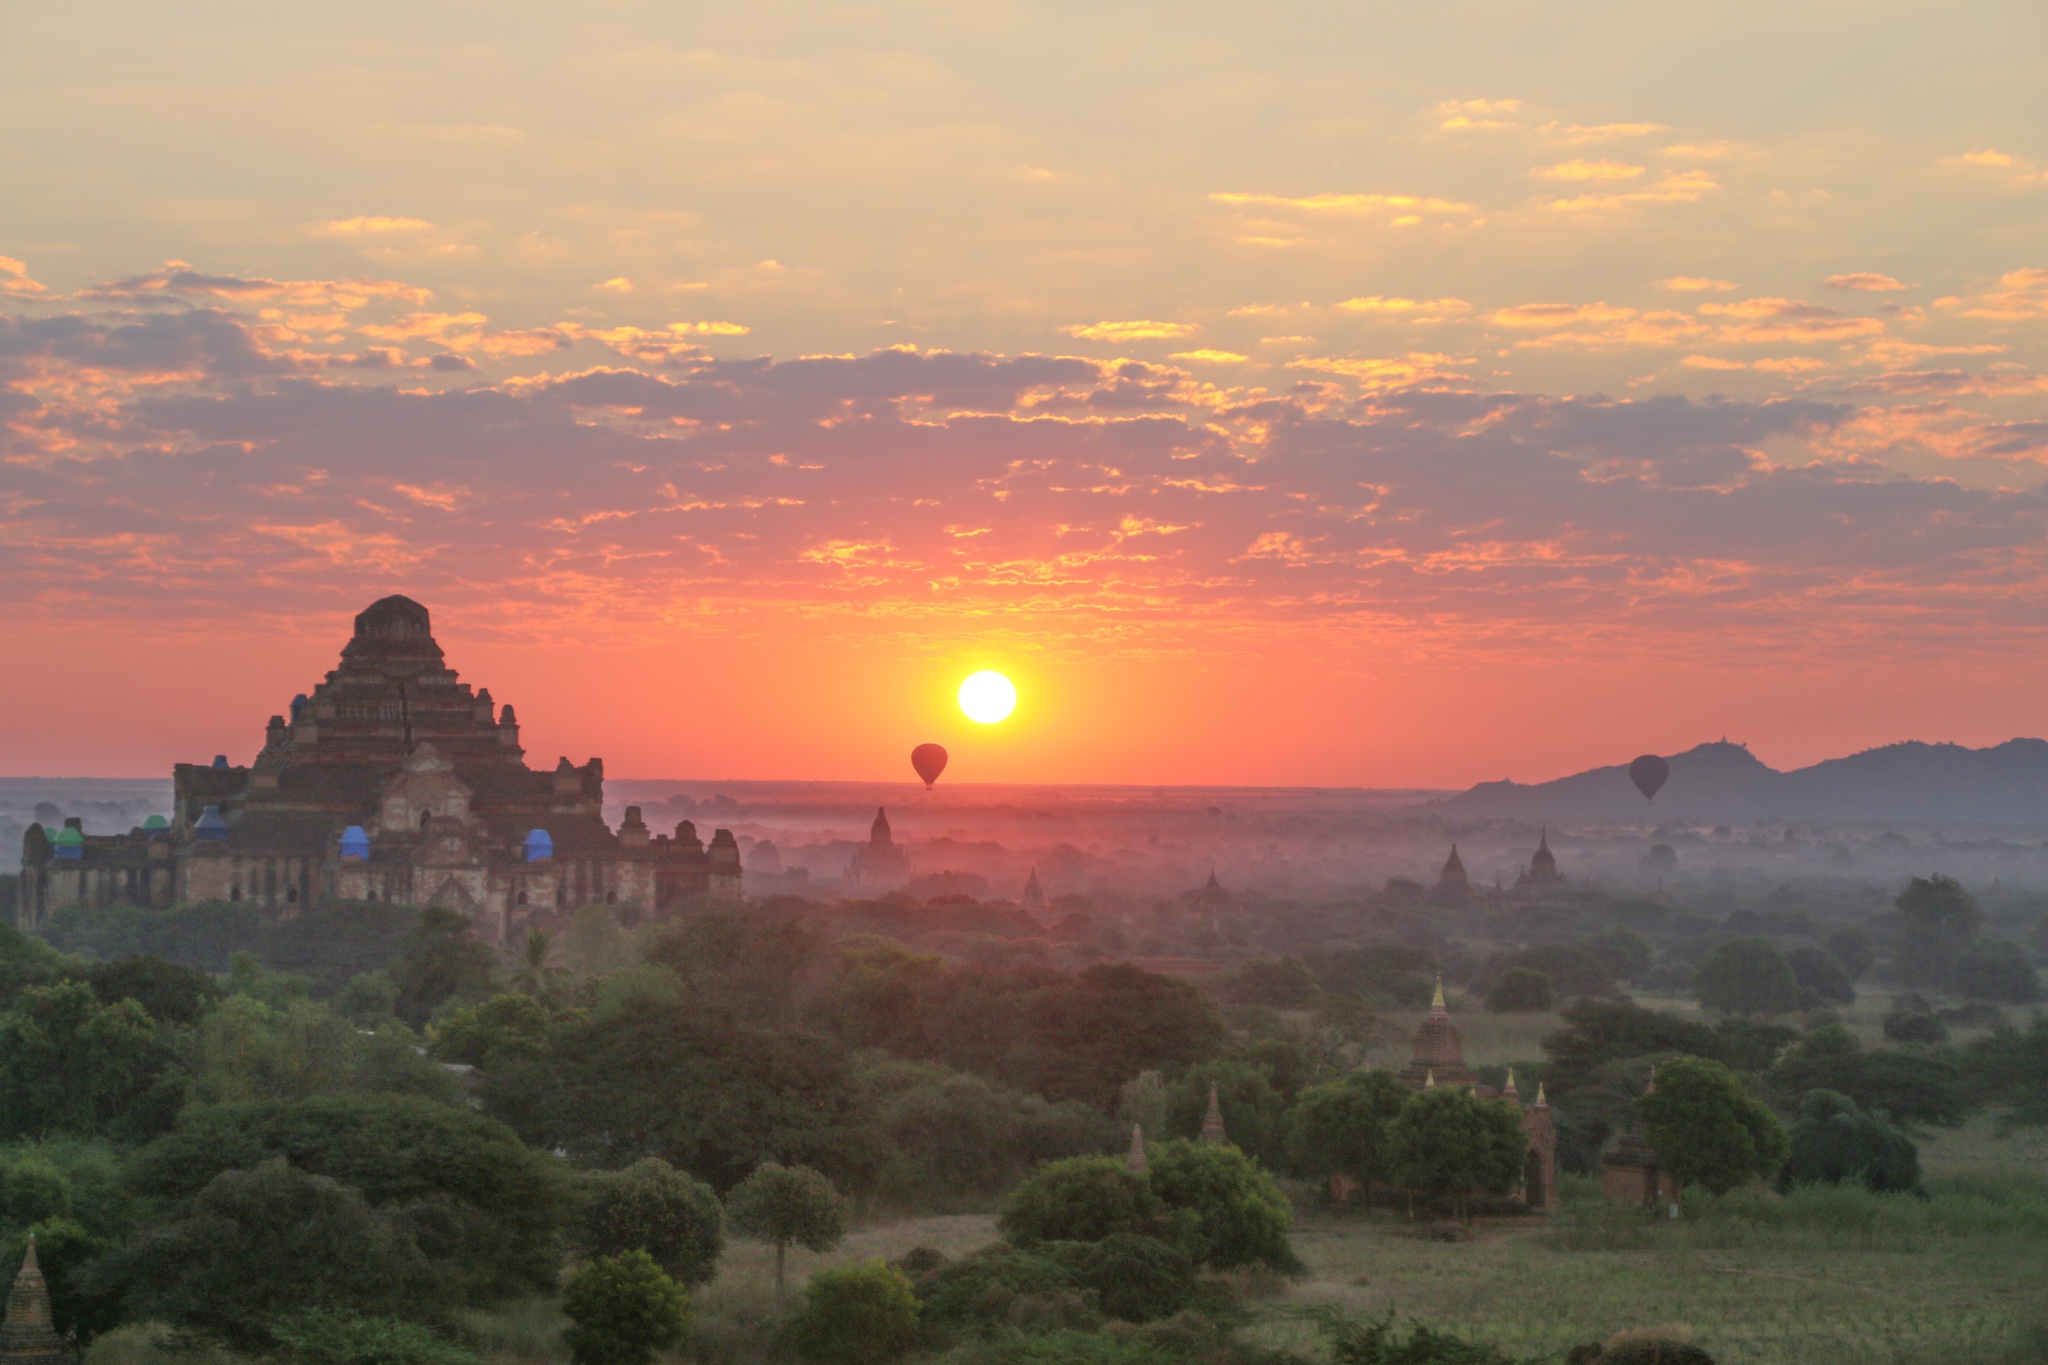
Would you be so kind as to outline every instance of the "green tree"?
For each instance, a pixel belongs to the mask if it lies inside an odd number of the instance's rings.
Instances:
[[[474,1353],[422,1324],[389,1317],[363,1316],[342,1310],[315,1308],[282,1317],[272,1323],[269,1332],[291,1358],[302,1365],[481,1365]]]
[[[1287,1152],[1295,1172],[1314,1177],[1346,1176],[1363,1186],[1388,1177],[1391,1158],[1390,1127],[1413,1092],[1389,1071],[1375,1070],[1352,1073],[1341,1079],[1305,1090],[1288,1118]]]
[[[570,1237],[588,1257],[606,1257],[632,1250],[645,1251],[672,1277],[688,1288],[712,1281],[723,1249],[723,1211],[713,1188],[655,1158],[646,1158],[621,1171],[588,1173],[579,1180],[569,1221]]]
[[[1955,978],[1958,991],[1967,998],[2010,1004],[2030,1004],[2042,999],[2040,975],[2020,947],[2007,939],[1979,938],[1966,945],[1956,959]]]
[[[1794,971],[1803,1004],[1810,1000],[1845,1005],[1853,1004],[1857,998],[1850,977],[1831,953],[1809,946],[1796,948],[1787,954],[1787,961]]]
[[[1973,897],[1958,883],[1945,875],[1911,879],[1893,902],[1903,918],[1894,957],[1897,978],[1902,984],[1946,990],[1953,986],[1956,962],[1962,946],[1975,935],[1984,918]]]
[[[0,1133],[9,1136],[92,1136],[133,1131],[156,1120],[146,1105],[151,1090],[171,1061],[147,1012],[132,999],[102,1005],[86,982],[71,981],[23,989],[10,1009],[0,1015]]]
[[[1258,958],[1245,962],[1236,972],[1232,987],[1236,995],[1245,1002],[1283,1009],[1303,1008],[1311,1004],[1318,992],[1315,976],[1306,963],[1298,955],[1282,958]]]
[[[1131,1233],[1116,1233],[1097,1242],[1069,1242],[1048,1244],[1046,1252],[1069,1272],[1075,1284],[1094,1293],[1103,1314],[1126,1322],[1147,1322],[1176,1314],[1192,1300],[1197,1282],[1195,1263],[1185,1250],[1159,1238]]]
[[[1131,1172],[1123,1161],[1105,1156],[1077,1156],[1040,1165],[1005,1201],[998,1220],[998,1229],[1007,1242],[1026,1249],[1051,1241],[1098,1241],[1115,1233],[1150,1231],[1158,1211],[1158,1200],[1145,1179]]]
[[[1238,1054],[1192,1066],[1168,1087],[1168,1118],[1165,1135],[1193,1138],[1200,1134],[1206,1115],[1211,1085],[1216,1086],[1228,1140],[1262,1161],[1278,1161],[1284,1154],[1288,1101],[1273,1084],[1272,1069],[1253,1063]]]
[[[565,990],[569,972],[557,962],[557,945],[555,935],[535,925],[529,928],[517,944],[510,974],[511,987],[514,991],[552,1005],[557,1002]]]
[[[151,953],[93,964],[87,978],[100,1002],[110,1005],[131,998],[156,1022],[184,1025],[194,1024],[225,995],[211,975]]]
[[[2010,1119],[2012,1123],[2032,1125],[2048,1124],[2048,1015],[2037,1013],[2026,1030],[2001,1030],[1972,1042],[1965,1053],[1972,1092],[1987,1102],[2011,1105]]]
[[[1487,989],[1484,998],[1485,1009],[1497,1013],[1547,1011],[1554,1006],[1555,996],[1551,979],[1547,974],[1530,967],[1512,967],[1498,975]]]
[[[737,1234],[775,1246],[775,1289],[779,1298],[784,1286],[786,1250],[793,1243],[821,1253],[839,1243],[845,1232],[845,1209],[839,1194],[827,1178],[811,1168],[764,1162],[727,1195],[726,1219]]]
[[[1659,1067],[1653,1090],[1635,1102],[1646,1136],[1659,1161],[1683,1185],[1700,1185],[1719,1195],[1751,1179],[1769,1179],[1783,1163],[1788,1153],[1786,1132],[1774,1113],[1748,1093],[1738,1075],[1718,1062],[1686,1056]]]
[[[488,1068],[505,1060],[532,1061],[543,1057],[553,1019],[546,1006],[529,994],[503,994],[446,1014],[432,1029],[434,1055],[441,1060]]]
[[[246,1169],[226,1170],[210,1178],[181,1216],[150,1226],[110,1259],[111,1278],[125,1287],[129,1306],[138,1314],[246,1354],[273,1354],[281,1346],[274,1329],[279,1320],[312,1309],[414,1319],[438,1317],[448,1306],[410,1230],[372,1209],[358,1190],[330,1178],[306,1173],[278,1157]]]
[[[1883,1110],[1900,1122],[1957,1125],[1985,1101],[1952,1055],[1911,1049],[1865,1050],[1855,1036],[1838,1024],[1815,1029],[1777,1062],[1766,1077],[1781,1106],[1790,1106],[1809,1090],[1828,1090],[1845,1094],[1864,1110]]]
[[[1122,1083],[1148,1069],[1175,1071],[1215,1055],[1227,1036],[1227,1028],[1209,1000],[1189,982],[1145,971],[1128,963],[1092,965],[1069,981],[1035,995],[1026,1014],[1026,1036],[1016,1045],[1011,1062],[1018,1082],[1052,1100],[1076,1099],[1106,1108],[1114,1104]]]
[[[819,1269],[810,1278],[804,1304],[790,1324],[790,1337],[799,1357],[816,1365],[884,1365],[905,1355],[918,1341],[919,1307],[914,1289],[901,1272],[876,1260]]]
[[[1797,1008],[1799,995],[1797,978],[1791,965],[1771,941],[1759,938],[1733,938],[1714,945],[1695,971],[1692,988],[1703,1006],[1729,1014],[1744,1015],[1783,1013]]]
[[[1865,933],[1861,929],[1845,928],[1829,934],[1823,945],[1828,954],[1835,959],[1852,984],[1866,976],[1875,964],[1875,954]]]
[[[562,1309],[573,1325],[563,1335],[576,1365],[649,1365],[658,1354],[677,1348],[687,1339],[693,1317],[688,1295],[646,1252],[636,1250],[598,1259],[584,1266],[570,1281],[563,1294]]]
[[[1643,936],[1624,926],[1616,925],[1583,939],[1580,946],[1600,957],[1615,980],[1636,982],[1648,972],[1654,961],[1654,948]]]
[[[1150,1188],[1169,1213],[1169,1219],[1196,1262],[1220,1270],[1258,1264],[1293,1274],[1301,1268],[1287,1237],[1294,1210],[1268,1173],[1235,1146],[1177,1140],[1158,1145],[1150,1154]]]
[[[1853,1099],[1838,1092],[1818,1089],[1807,1092],[1801,1099],[1789,1136],[1789,1157],[1778,1175],[1781,1190],[1804,1184],[1856,1182],[1875,1192],[1918,1190],[1921,1181],[1916,1145],[1881,1111],[1864,1111]]]
[[[489,993],[494,973],[491,950],[475,938],[469,918],[455,909],[430,905],[420,912],[389,971],[398,988],[397,1012],[413,1029],[422,1029],[434,1013],[448,1000],[481,998]]]
[[[358,976],[385,972],[399,955],[416,924],[416,911],[386,902],[331,901],[301,910],[298,914],[266,923],[250,946],[266,966],[307,979],[316,998],[330,998]]]
[[[419,1245],[429,1257],[440,1299],[483,1307],[514,1294],[550,1289],[555,1285],[563,1173],[555,1159],[525,1146],[504,1125],[470,1110],[409,1097],[340,1095],[303,1100],[254,1102],[189,1108],[175,1130],[139,1152],[130,1179],[138,1193],[177,1208],[221,1174],[282,1157],[303,1172],[341,1181],[374,1207],[419,1228]]]
[[[1483,1101],[1463,1087],[1440,1086],[1414,1094],[1390,1126],[1391,1168],[1394,1183],[1411,1193],[1433,1200],[1451,1199],[1462,1209],[1465,1198],[1474,1191],[1503,1196],[1522,1180],[1528,1143],[1516,1112],[1503,1101]]]

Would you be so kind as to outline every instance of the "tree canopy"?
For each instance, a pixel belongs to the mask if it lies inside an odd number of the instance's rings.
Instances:
[[[1768,1108],[1749,1093],[1736,1074],[1716,1061],[1685,1056],[1659,1067],[1654,1090],[1635,1101],[1647,1138],[1663,1167],[1683,1185],[1698,1185],[1719,1194],[1753,1179],[1767,1179],[1776,1173],[1788,1154],[1787,1138],[1782,1124]]]

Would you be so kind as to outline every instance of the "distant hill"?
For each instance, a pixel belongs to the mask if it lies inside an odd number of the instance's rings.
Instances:
[[[2021,738],[1983,749],[1908,741],[1786,772],[1767,767],[1742,745],[1720,740],[1668,757],[1672,775],[1653,802],[1646,802],[1629,780],[1626,762],[1538,784],[1484,783],[1438,804],[1457,815],[1538,820],[1676,820],[1729,823],[1765,819],[1819,823],[1988,824],[2048,823],[2048,740]]]

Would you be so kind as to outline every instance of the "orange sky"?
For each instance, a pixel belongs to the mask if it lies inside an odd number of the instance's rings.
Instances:
[[[394,590],[428,603],[455,668],[517,706],[537,757],[604,755],[616,775],[859,778],[900,775],[913,743],[946,742],[954,779],[1424,785],[1545,776],[1728,735],[1781,768],[1906,737],[1984,743],[2048,730],[2037,693],[2048,516],[2048,85],[2037,78],[2048,13],[2017,0],[1916,5],[1511,3],[1478,10],[1371,3],[1140,6],[883,4],[358,6],[336,13],[96,1],[0,18],[0,772],[152,775],[178,759],[249,755],[264,720],[328,668],[357,609]],[[950,689],[984,665],[1019,680],[1018,717],[987,730],[959,718]]]

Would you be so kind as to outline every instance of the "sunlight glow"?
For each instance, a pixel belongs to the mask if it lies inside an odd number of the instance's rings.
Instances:
[[[970,719],[982,724],[994,724],[1009,717],[1016,706],[1017,694],[1015,687],[1008,678],[997,672],[984,670],[971,675],[959,686],[958,699],[962,711]]]

